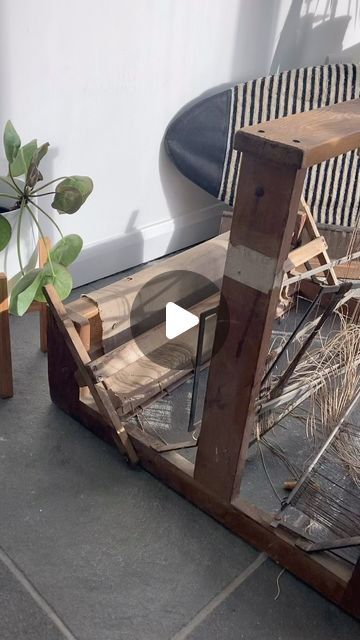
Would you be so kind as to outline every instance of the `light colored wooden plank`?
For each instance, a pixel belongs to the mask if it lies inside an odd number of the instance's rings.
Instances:
[[[91,343],[90,322],[87,318],[80,314],[70,309],[66,309],[68,314],[75,327],[76,330],[87,352],[89,352],[91,347]]]
[[[320,238],[320,233],[317,226],[310,209],[303,196],[301,196],[300,202],[300,206],[306,214],[305,227],[311,239],[312,238]],[[339,282],[335,270],[332,268],[327,271],[325,276],[328,284],[333,285],[337,285]],[[330,262],[330,258],[325,248],[318,256],[319,263],[322,265],[328,264]]]
[[[162,321],[163,310],[167,302],[171,300],[181,305],[184,299],[189,306],[195,304],[216,291],[216,287],[220,287],[222,279],[228,242],[228,234],[223,234],[183,252],[158,261],[135,273],[99,290],[90,292],[85,295],[98,305],[102,325],[103,343],[104,351],[108,352],[131,339],[134,319],[131,315],[131,310],[138,294],[147,284],[146,293],[146,298],[152,297],[154,304],[148,303],[148,312],[145,317],[141,317],[141,331],[144,332],[153,328]],[[179,271],[188,271],[188,277],[180,278],[174,274]],[[168,281],[159,282],[158,277],[164,278],[169,273]]]
[[[0,273],[0,398],[9,398],[13,396],[13,381],[12,370],[11,347],[10,339],[8,291],[7,284],[7,278],[4,273]]]
[[[40,304],[39,310],[40,332],[40,348],[43,353],[47,353],[47,308],[46,304]],[[51,247],[51,242],[48,237],[44,237],[39,239],[38,245],[39,255],[39,267],[42,268],[46,263],[48,259],[48,252]]]
[[[116,349],[98,357],[88,365],[91,370],[95,379],[99,380],[107,378],[115,374],[129,365],[150,354],[155,350],[165,346],[168,342],[165,332],[165,324],[160,324],[152,329],[121,345]],[[219,302],[220,293],[211,296],[193,306],[189,309],[193,314],[198,316],[202,313],[217,306]],[[198,332],[198,325],[181,336],[181,345],[188,345],[191,350],[193,359],[196,354],[196,344]],[[205,343],[211,344],[213,337],[214,326],[216,321],[214,315],[214,322],[206,325]]]
[[[291,251],[288,256],[284,264],[284,272],[286,273],[302,265],[321,253],[328,248],[325,239],[321,236]]]

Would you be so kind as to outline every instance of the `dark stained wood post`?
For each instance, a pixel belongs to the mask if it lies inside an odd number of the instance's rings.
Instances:
[[[344,597],[341,604],[345,608],[355,617],[360,618],[360,558],[359,558],[356,565],[345,592]]]
[[[224,275],[215,341],[215,355],[211,362],[201,431],[195,469],[195,478],[229,502],[238,486],[253,425],[253,408],[264,370],[276,307],[278,302],[283,275],[282,267],[289,251],[304,179],[304,172],[296,167],[267,162],[246,152],[242,160],[237,196]],[[223,346],[217,351],[217,345],[224,341]],[[229,313],[229,323],[225,320]]]
[[[236,134],[235,147],[243,152],[237,193],[224,276],[215,339],[214,356],[211,361],[199,444],[194,473],[195,479],[221,499],[230,502],[238,493],[249,441],[254,423],[254,405],[264,371],[274,317],[282,280],[284,262],[290,249],[291,237],[294,229],[306,168],[357,147],[360,140],[360,100],[354,100],[331,108],[298,115],[242,129]]]

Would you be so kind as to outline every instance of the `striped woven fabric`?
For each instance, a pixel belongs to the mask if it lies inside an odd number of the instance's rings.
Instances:
[[[241,158],[241,154],[233,149],[234,132],[245,126],[296,113],[301,112],[360,97],[360,65],[350,64],[337,64],[298,69],[251,81],[237,85],[231,89],[231,103],[230,124],[222,179],[218,198],[233,206]],[[304,189],[305,198],[310,206],[318,223],[350,227],[354,226],[360,204],[359,157],[356,150],[310,168],[307,173]]]

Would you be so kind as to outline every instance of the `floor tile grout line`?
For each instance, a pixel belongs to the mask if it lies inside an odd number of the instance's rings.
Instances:
[[[269,557],[265,552],[261,552],[251,564],[214,597],[183,627],[174,635],[172,636],[170,640],[186,640],[193,631],[216,609],[241,585],[252,575],[256,572]]]
[[[0,561],[3,563],[40,608],[52,622],[61,633],[66,640],[78,640],[62,620],[56,612],[31,582],[23,572],[0,546]]]

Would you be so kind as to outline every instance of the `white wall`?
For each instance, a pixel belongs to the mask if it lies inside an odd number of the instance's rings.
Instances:
[[[277,22],[275,30],[274,47],[270,69],[272,73],[291,68],[325,63],[350,62],[360,62],[360,5],[359,0],[279,0]]]
[[[49,140],[53,146],[46,164],[49,177],[78,173],[92,176],[95,186],[94,192],[80,212],[71,217],[62,216],[60,222],[65,232],[77,232],[84,237],[85,250],[74,271],[77,285],[98,278],[174,250],[215,233],[221,205],[181,176],[161,151],[161,141],[167,124],[183,105],[215,87],[269,73],[272,63],[287,67],[286,60],[291,58],[291,40],[281,41],[282,32],[290,33],[299,18],[289,0],[107,0],[103,2],[92,0],[2,0],[0,7],[0,128],[10,117],[25,141],[37,135],[40,141]],[[304,9],[312,0],[295,0],[295,4]],[[301,64],[302,49],[299,44],[296,55]]]

